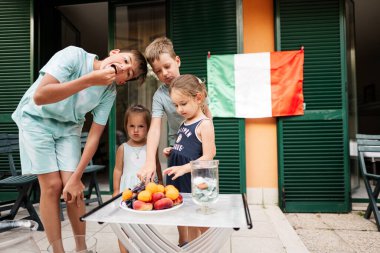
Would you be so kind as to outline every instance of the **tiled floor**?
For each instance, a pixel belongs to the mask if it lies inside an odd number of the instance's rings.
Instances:
[[[253,252],[257,253],[292,252],[308,252],[306,248],[286,219],[284,215],[277,206],[271,206],[251,205],[250,210],[254,227],[250,230],[245,228],[233,232],[231,236],[221,248],[220,253],[249,253]],[[97,238],[97,253],[115,253],[119,252],[117,238],[108,224],[100,224],[93,222],[87,222],[87,235]],[[34,239],[42,252],[47,252],[48,242],[44,232],[33,232]],[[160,226],[158,228],[162,233],[166,235],[169,240],[176,244],[178,237],[176,227]],[[71,227],[67,218],[62,223],[62,237],[72,236]],[[90,209],[96,206],[93,203],[89,208]],[[19,215],[26,211],[22,210]],[[38,210],[38,205],[35,206]]]

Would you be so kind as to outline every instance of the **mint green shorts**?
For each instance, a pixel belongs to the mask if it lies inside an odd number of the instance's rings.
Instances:
[[[22,170],[22,174],[42,174],[60,171],[67,171],[71,172],[75,171],[80,159],[81,153],[81,149],[80,136],[74,135],[69,135],[57,136],[48,132],[32,131],[23,129],[19,129],[19,137],[20,155]]]

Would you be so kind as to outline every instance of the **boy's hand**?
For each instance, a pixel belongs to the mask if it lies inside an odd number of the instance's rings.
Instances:
[[[172,147],[167,147],[163,149],[163,154],[167,157],[169,157],[170,153],[171,153]]]
[[[153,166],[147,165],[148,166],[145,165],[137,172],[137,176],[140,180],[142,182],[148,183],[154,180],[156,171],[156,167],[154,164]]]
[[[169,176],[175,175],[172,178],[172,180],[174,180],[188,172],[185,166],[173,166],[164,170],[163,173]]]
[[[93,85],[108,85],[112,84],[116,77],[115,70],[112,68],[108,68],[104,69],[96,70],[88,74],[90,79],[90,83]]]
[[[83,201],[84,197],[84,193],[83,192],[85,188],[84,184],[80,181],[72,179],[74,177],[71,177],[68,181],[66,185],[63,190],[63,196],[64,200],[68,203],[77,203],[75,204],[79,207]]]

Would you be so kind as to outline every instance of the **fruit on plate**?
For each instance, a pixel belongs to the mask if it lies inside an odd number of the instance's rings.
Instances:
[[[145,189],[145,185],[143,182],[135,186],[132,190],[133,193],[138,193]]]
[[[132,198],[133,196],[133,194],[132,190],[128,189],[127,189],[123,191],[122,196],[122,201],[126,201]]]
[[[159,200],[154,203],[154,209],[156,210],[160,210],[167,209],[173,207],[173,201],[169,198],[163,198]]]
[[[179,191],[175,188],[169,188],[165,193],[165,195],[166,197],[172,199],[170,200],[174,200],[177,199],[179,195]]]
[[[130,189],[125,190],[122,195],[122,201],[125,202],[125,206],[132,209],[140,211],[163,210],[168,209],[183,203],[183,198],[176,187],[172,185],[165,186],[151,182],[146,185],[142,183],[134,187],[132,190]]]
[[[157,184],[153,182],[149,182],[145,187],[145,190],[150,191],[153,195],[153,193],[157,192]]]
[[[174,200],[173,201],[173,206],[175,206],[181,204],[183,202],[183,198],[181,194],[179,194],[178,198]]]
[[[145,211],[149,211],[153,209],[153,204],[151,203],[147,203],[143,201],[137,200],[133,202],[133,209],[136,210]]]
[[[165,186],[164,190],[165,188],[165,193],[170,189],[178,189],[173,185],[169,185]]]
[[[152,194],[151,192],[147,190],[144,190],[139,193],[138,194],[137,199],[141,201],[148,202],[150,202],[152,199]]]
[[[160,192],[155,192],[157,193],[153,193],[152,196],[152,203],[154,203],[159,200],[165,197],[164,193]]]
[[[157,192],[165,193],[163,192],[165,192],[165,188],[162,184],[158,184],[157,187]]]

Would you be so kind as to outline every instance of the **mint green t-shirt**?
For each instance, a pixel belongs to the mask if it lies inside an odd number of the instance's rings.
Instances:
[[[28,129],[42,131],[39,129],[57,131],[62,135],[80,135],[87,111],[93,113],[93,121],[101,125],[105,125],[116,96],[116,89],[115,85],[101,86],[92,86],[81,91],[59,102],[39,106],[34,103],[33,96],[44,75],[47,73],[55,77],[61,83],[67,82],[78,78],[93,71],[93,64],[97,56],[89,53],[78,47],[70,46],[55,54],[44,67],[40,70],[38,78],[23,96],[16,110],[12,115],[13,119],[21,129]]]

